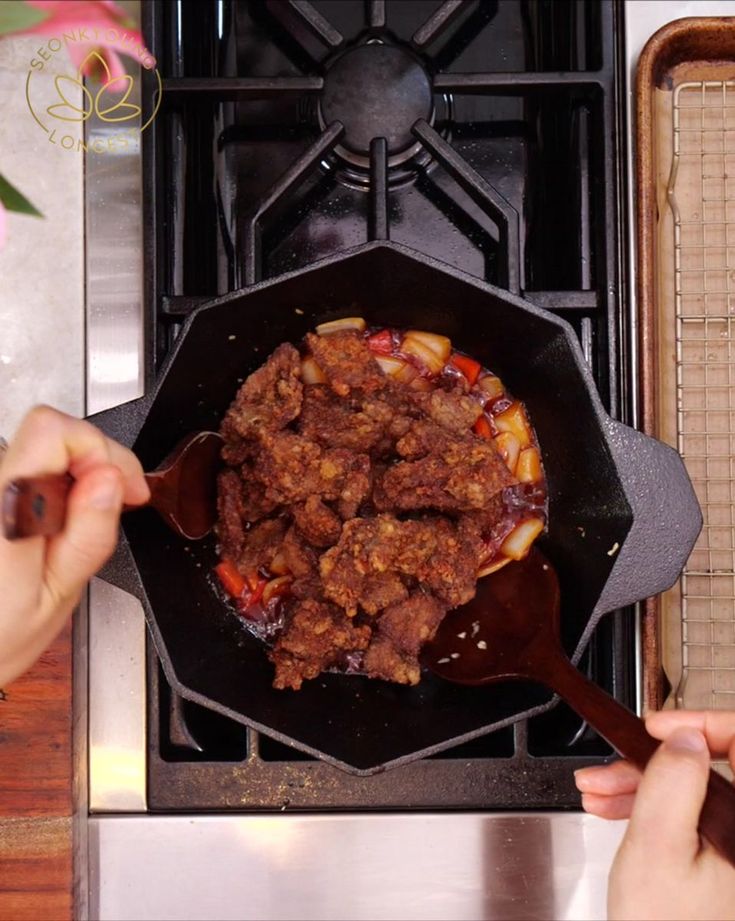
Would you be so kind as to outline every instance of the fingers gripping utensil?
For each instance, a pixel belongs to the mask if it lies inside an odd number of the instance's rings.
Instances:
[[[216,520],[216,476],[222,443],[221,436],[213,432],[199,432],[186,436],[156,470],[144,475],[152,496],[147,504],[155,508],[173,530],[185,538],[195,540],[204,537],[212,528]],[[1,512],[3,532],[9,540],[39,535],[51,536],[63,530],[66,514],[67,500],[74,482],[69,474],[54,474],[14,480],[7,485],[2,496]]]
[[[449,681],[470,685],[520,679],[541,683],[559,695],[624,757],[643,770],[660,743],[649,735],[642,720],[582,674],[569,660],[559,638],[560,606],[559,584],[554,569],[538,550],[533,550],[523,562],[512,564],[480,581],[474,601],[449,614],[442,623],[434,639],[424,649],[423,660],[434,673]],[[700,816],[699,831],[731,864],[735,865],[735,788],[724,778],[711,770],[706,799]]]

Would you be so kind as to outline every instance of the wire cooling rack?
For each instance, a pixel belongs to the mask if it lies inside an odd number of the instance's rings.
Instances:
[[[705,525],[681,579],[682,640],[682,677],[677,692],[677,705],[693,708],[735,709],[735,372],[733,364],[735,357],[735,81],[699,81],[679,84],[674,91],[673,120],[673,160],[666,194],[674,217],[677,439],[702,507]]]

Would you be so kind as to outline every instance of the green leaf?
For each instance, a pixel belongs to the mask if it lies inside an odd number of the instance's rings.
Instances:
[[[7,210],[17,212],[43,218],[43,214],[35,208],[33,204],[16,188],[0,174],[0,200]]]
[[[0,35],[21,31],[32,27],[49,18],[49,12],[29,6],[22,0],[5,0],[0,3]]]

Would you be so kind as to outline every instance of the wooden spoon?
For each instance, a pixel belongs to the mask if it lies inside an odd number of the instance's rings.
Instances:
[[[660,743],[647,733],[643,721],[582,674],[568,659],[559,639],[560,602],[558,580],[553,566],[534,548],[524,562],[511,564],[480,581],[473,601],[449,614],[442,623],[435,637],[424,649],[422,658],[431,670],[446,680],[469,685],[521,679],[541,683],[558,694],[626,759],[643,770]],[[735,788],[722,776],[711,770],[706,799],[700,816],[699,831],[731,864],[735,865]]]
[[[203,538],[212,528],[216,520],[216,475],[222,443],[221,436],[213,432],[198,432],[187,436],[153,472],[144,475],[151,492],[150,505],[158,511],[169,526],[181,536],[193,540]],[[69,474],[55,474],[15,480],[9,483],[4,490],[0,510],[5,538],[12,539],[42,535],[51,536],[63,530],[68,496],[74,481]]]

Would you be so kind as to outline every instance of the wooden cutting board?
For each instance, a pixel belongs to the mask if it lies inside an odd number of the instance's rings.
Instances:
[[[72,748],[72,651],[70,625],[29,672],[5,689],[0,705],[0,921],[64,921],[73,917],[72,827],[73,823]]]

